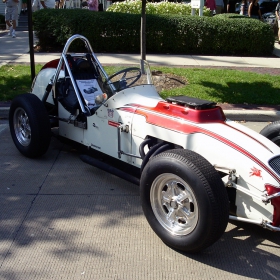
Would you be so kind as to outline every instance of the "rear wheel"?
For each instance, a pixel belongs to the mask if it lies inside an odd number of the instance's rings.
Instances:
[[[278,146],[280,147],[280,121],[276,121],[270,124],[269,124],[262,129],[260,133],[261,134],[272,141],[273,142]]]
[[[27,157],[33,158],[41,156],[46,152],[49,146],[50,141],[51,137],[51,131],[50,124],[47,112],[43,104],[38,97],[32,94],[23,94],[18,96],[13,100],[10,108],[9,117],[9,123],[11,135],[14,142],[17,148],[21,153]]]
[[[227,226],[229,214],[229,204],[227,194],[224,186],[217,172],[209,162],[198,154],[187,150],[171,150],[160,154],[150,159],[143,171],[140,184],[142,208],[150,225],[157,235],[168,245],[179,250],[189,252],[197,252],[203,250],[219,239]]]

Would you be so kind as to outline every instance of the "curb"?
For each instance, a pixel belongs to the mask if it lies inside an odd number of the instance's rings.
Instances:
[[[11,108],[7,107],[0,107],[0,120],[3,120],[8,119],[9,113],[9,109]]]
[[[242,121],[261,122],[273,122],[279,120],[280,120],[280,111],[268,110],[223,110],[226,117],[231,120],[236,121]],[[0,120],[8,120],[9,116],[9,107],[0,107]]]
[[[227,118],[236,121],[244,121],[263,122],[273,122],[279,120],[280,120],[280,111],[268,110],[224,110],[224,112]]]

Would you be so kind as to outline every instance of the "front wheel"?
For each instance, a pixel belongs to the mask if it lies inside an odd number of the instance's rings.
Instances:
[[[278,146],[280,147],[280,121],[277,121],[273,122],[264,127],[260,132],[260,134],[271,140],[273,142]]]
[[[182,251],[189,252],[197,252],[206,248],[211,245],[221,237],[228,223],[229,211],[229,204],[226,190],[218,174],[212,165],[205,159],[198,154],[188,150],[171,150],[160,154],[150,159],[143,171],[140,182],[141,200],[143,211],[150,225],[157,235],[169,246]]]
[[[48,115],[46,110],[43,104],[38,97],[33,94],[23,94],[16,97],[12,102],[9,113],[9,123],[11,135],[15,145],[20,152],[27,157],[33,158],[41,156],[46,152],[49,146],[50,141],[51,137],[51,129]]]

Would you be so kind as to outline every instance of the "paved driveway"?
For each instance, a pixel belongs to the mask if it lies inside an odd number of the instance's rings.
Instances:
[[[149,226],[141,210],[138,187],[114,176],[83,163],[74,149],[53,139],[47,154],[40,159],[32,160],[21,156],[12,143],[7,124],[0,124],[0,235],[0,279],[143,279],[280,279],[280,233],[274,233],[256,226],[242,223],[229,223],[225,233],[219,241],[200,254],[186,255],[169,248],[155,235]]]

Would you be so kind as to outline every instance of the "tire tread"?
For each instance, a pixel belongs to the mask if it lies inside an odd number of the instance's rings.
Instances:
[[[227,227],[229,216],[229,202],[226,189],[218,173],[212,165],[207,160],[197,153],[190,150],[180,149],[173,149],[161,153],[150,159],[143,171],[140,182],[141,198],[143,210],[151,226],[163,240],[165,242],[170,246],[179,250],[193,253],[198,252],[208,247],[218,240],[222,235]],[[166,172],[169,168],[173,169],[174,163],[179,168],[175,173],[179,172],[177,175],[181,173],[185,165],[189,171],[187,176],[192,176],[191,172],[199,183],[195,188],[202,187],[200,193],[204,198],[205,202],[208,206],[204,207],[204,213],[209,206],[211,210],[208,216],[203,216],[203,226],[196,234],[196,230],[190,234],[190,240],[187,234],[184,242],[182,238],[178,238],[173,242],[172,238],[167,233],[161,232],[158,222],[154,216],[148,202],[149,198],[149,191],[152,178],[156,178],[155,172],[159,175],[160,168],[164,168],[162,172]],[[172,161],[172,165],[168,166]],[[201,203],[204,203],[202,198]]]
[[[46,153],[51,139],[51,129],[48,115],[46,110],[43,104],[39,98],[33,94],[28,93],[19,95],[13,99],[10,109],[9,114],[9,121],[10,131],[14,142],[19,151],[24,155],[28,157],[33,158],[39,157]],[[31,144],[27,147],[23,147],[18,141],[15,135],[14,128],[13,119],[15,110],[19,107],[22,107],[26,112],[28,116],[30,122],[32,135],[31,138]]]

